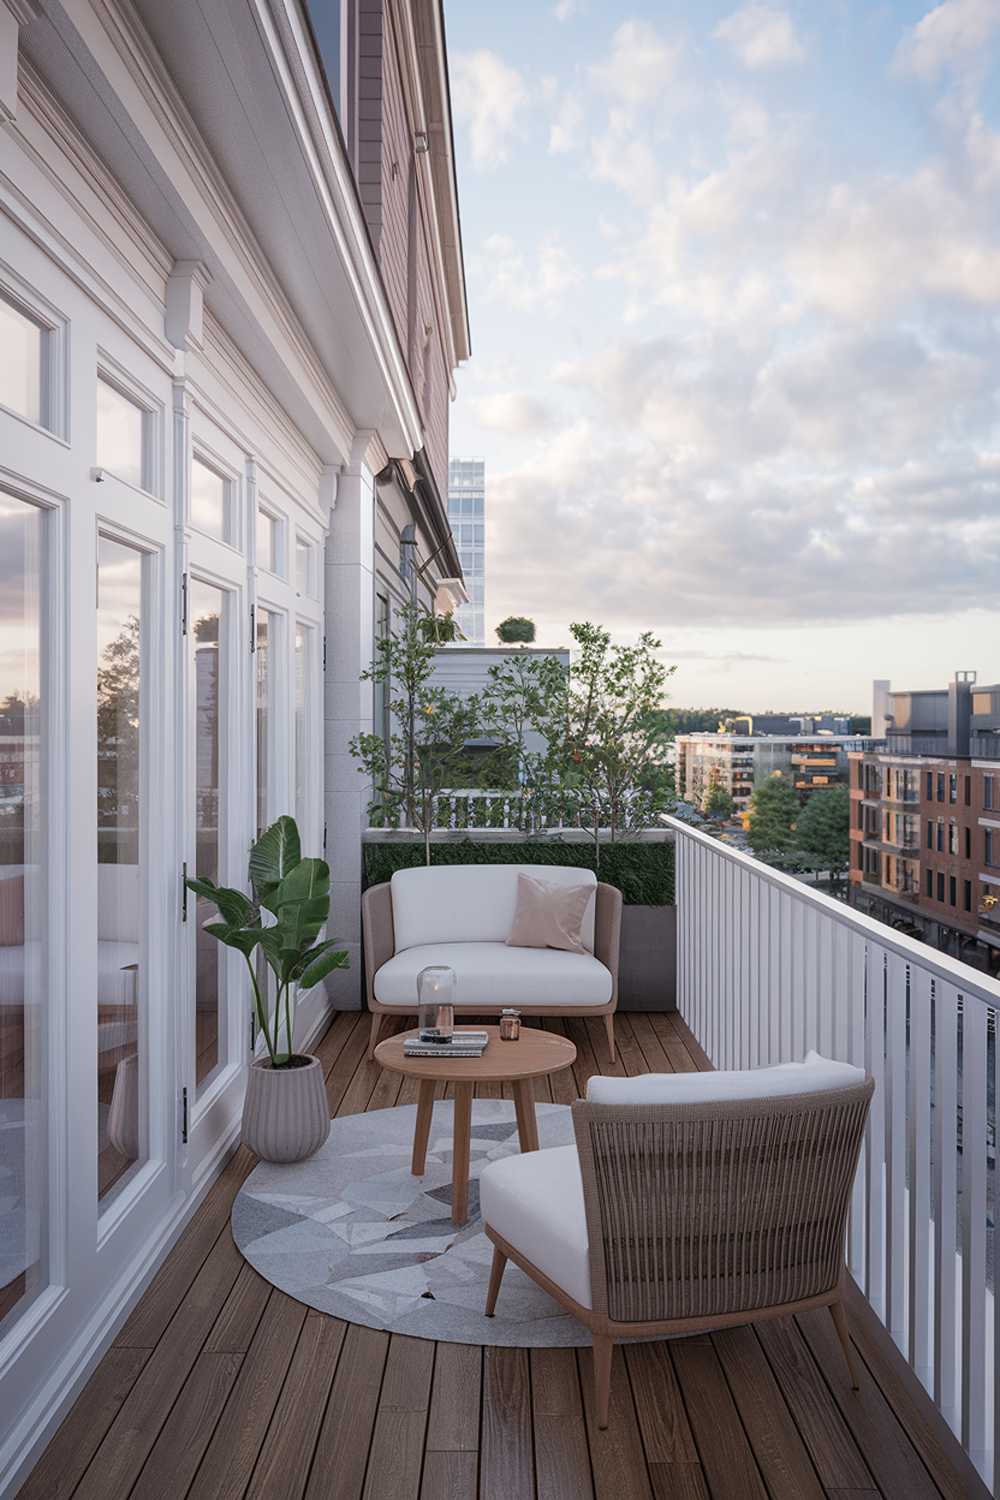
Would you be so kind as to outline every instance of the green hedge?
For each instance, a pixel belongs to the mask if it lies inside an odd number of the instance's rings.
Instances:
[[[598,865],[592,844],[547,841],[501,842],[467,841],[432,844],[433,865],[492,864],[549,864],[594,869],[601,880],[620,888],[626,905],[674,905],[674,849],[670,843],[623,842],[602,844]],[[366,887],[388,881],[395,870],[421,866],[424,862],[423,843],[415,842],[365,842],[364,847],[364,870]]]

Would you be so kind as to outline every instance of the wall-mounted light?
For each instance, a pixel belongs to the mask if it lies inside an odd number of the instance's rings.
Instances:
[[[428,136],[426,131],[416,131],[414,134],[414,149],[417,154],[421,154],[426,153],[429,149],[429,143]]]

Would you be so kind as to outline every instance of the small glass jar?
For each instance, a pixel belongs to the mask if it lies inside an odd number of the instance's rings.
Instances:
[[[454,1032],[454,1004],[456,985],[456,977],[452,968],[445,966],[428,966],[421,970],[417,978],[420,1040],[429,1042],[450,1043]]]
[[[520,1014],[516,1009],[510,1008],[502,1010],[499,1025],[499,1039],[505,1041],[515,1041],[519,1039],[520,1031]]]

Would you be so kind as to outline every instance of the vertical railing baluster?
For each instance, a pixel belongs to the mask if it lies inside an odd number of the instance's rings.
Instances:
[[[909,1253],[909,1359],[926,1390],[932,1387],[931,1336],[931,981],[926,971],[912,967],[910,974],[910,1007],[908,1121],[909,1153],[908,1191],[909,1219],[908,1249]]]
[[[865,999],[867,979],[868,945],[860,934],[851,934],[849,961],[850,982],[848,996],[849,1007],[847,1060],[860,1067],[866,1067],[866,1042]],[[867,1144],[861,1155],[853,1189],[849,1233],[849,1261],[852,1274],[860,1287],[866,1286],[867,1209]]]
[[[886,1175],[887,1223],[886,1258],[888,1327],[899,1348],[906,1354],[909,1322],[906,1307],[906,1154],[906,1039],[907,965],[897,954],[886,953],[886,1084],[885,1093],[886,1125]]]
[[[885,1252],[886,1230],[885,1167],[885,954],[879,946],[870,942],[867,972],[866,1021],[866,1068],[875,1080],[875,1090],[866,1137],[866,1180],[868,1195],[866,1254],[866,1295],[880,1317],[885,1321]]]
[[[987,1009],[975,999],[963,995],[961,1021],[961,1175],[962,1292],[962,1442],[976,1465],[982,1467],[986,1456],[986,1389],[985,1342],[987,1126],[986,1117]]]
[[[934,998],[933,1115],[934,1152],[933,1165],[934,1263],[935,1296],[934,1309],[934,1400],[956,1434],[960,1429],[958,1402],[958,1338],[959,1334],[956,1275],[958,1186],[958,997],[954,986],[936,980]]]

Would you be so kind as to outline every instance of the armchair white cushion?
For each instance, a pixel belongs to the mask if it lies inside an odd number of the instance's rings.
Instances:
[[[540,1271],[584,1307],[592,1306],[588,1240],[581,1175],[576,1145],[529,1152],[490,1163],[480,1175],[480,1202],[483,1220]]]
[[[803,1062],[790,1062],[763,1068],[745,1070],[658,1074],[653,1073],[625,1078],[594,1075],[588,1082],[587,1095],[588,1102],[603,1104],[676,1104],[778,1097],[856,1086],[864,1082],[866,1072],[849,1064],[823,1057],[811,1050]]]
[[[390,877],[395,951],[439,943],[505,943],[510,932],[516,907],[519,872],[550,883],[572,886],[593,885],[596,894],[597,877],[592,870],[558,865],[487,865],[433,866],[397,871]],[[592,954],[594,949],[595,901],[591,899],[581,925],[583,945]]]
[[[605,1005],[612,999],[613,981],[610,971],[593,956],[548,949],[514,948],[496,941],[423,944],[403,949],[381,966],[374,975],[374,995],[380,1004],[413,1013],[416,1004],[418,972],[428,965],[445,965],[454,969],[458,980],[458,1002],[463,1005],[530,1007],[531,1003],[582,1008]]]

